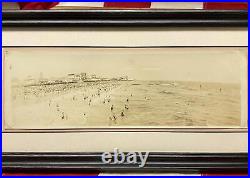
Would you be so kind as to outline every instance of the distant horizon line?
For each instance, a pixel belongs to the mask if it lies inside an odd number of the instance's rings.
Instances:
[[[156,82],[173,82],[171,83],[178,82],[185,82],[200,83],[208,83],[221,84],[219,83],[228,84],[239,84],[240,86],[241,82],[227,82],[211,81],[207,81],[191,80],[152,80],[136,79],[130,79],[128,80],[127,81],[129,82],[138,81],[153,82],[151,81]],[[124,82],[124,81],[126,82],[126,80],[122,81],[120,82]],[[13,78],[10,80],[14,80]],[[18,80],[20,79],[16,78],[14,79],[18,79]],[[112,77],[115,78],[117,77]],[[44,78],[47,79],[49,78]]]

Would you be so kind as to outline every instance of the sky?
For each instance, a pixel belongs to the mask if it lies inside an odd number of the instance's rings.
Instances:
[[[70,73],[78,73],[85,72],[88,74],[95,74],[101,77],[117,77],[126,75],[130,78],[138,80],[165,80],[188,81],[214,82],[229,83],[240,83],[241,79],[241,70],[243,66],[243,62],[247,60],[247,48],[201,48],[197,47],[189,48],[117,48],[60,48],[56,47],[34,48],[25,47],[23,48],[8,48],[4,49],[5,53],[5,62],[7,66],[6,71],[10,73],[12,78],[24,79],[30,76],[36,78],[42,76],[46,78],[53,77],[63,77]]]

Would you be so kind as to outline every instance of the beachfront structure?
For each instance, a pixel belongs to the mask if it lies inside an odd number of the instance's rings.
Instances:
[[[119,80],[126,81],[128,80],[128,76],[123,76],[119,78]]]
[[[67,78],[69,81],[73,81],[76,82],[82,80],[83,82],[86,78],[87,80],[87,74],[86,73],[82,73],[78,74],[77,74],[72,73],[68,74]]]

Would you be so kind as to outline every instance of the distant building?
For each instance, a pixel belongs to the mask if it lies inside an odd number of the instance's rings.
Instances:
[[[128,80],[128,76],[123,76],[118,79],[120,80],[124,80],[122,81],[127,80]]]
[[[80,78],[77,74],[72,73],[68,74],[66,81],[67,80],[69,82],[76,82],[80,80]]]
[[[75,82],[83,80],[81,81],[83,81],[87,79],[87,73],[82,73],[78,74],[70,73],[69,75],[68,73],[67,80],[68,81],[74,81]]]
[[[86,80],[87,78],[87,73],[80,73],[80,76],[81,80]]]
[[[96,79],[97,78],[95,74],[92,74],[91,77],[92,79]]]
[[[41,84],[48,84],[49,82],[49,80],[44,78],[45,79],[40,79],[39,82]]]

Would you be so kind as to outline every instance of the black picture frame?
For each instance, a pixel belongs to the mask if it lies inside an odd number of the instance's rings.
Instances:
[[[121,9],[88,9],[84,10],[2,10],[2,27],[81,27],[181,27],[248,27],[248,11],[242,10],[181,10],[143,9]],[[135,164],[120,164],[116,165],[110,164],[104,164],[101,160],[102,153],[98,152],[65,153],[53,152],[48,153],[36,152],[2,152],[2,172],[28,172],[37,171],[58,172],[62,173],[66,171],[70,172],[89,171],[105,171],[134,172],[184,172],[188,173],[201,172],[237,172],[246,173],[248,170],[248,153],[192,153],[150,152],[148,160],[144,168],[140,168]]]
[[[175,10],[153,9],[87,9],[83,10],[2,10],[2,26],[5,27],[248,27],[248,11],[244,10]]]
[[[203,172],[222,173],[228,173],[233,172],[246,173],[248,170],[248,152],[223,153],[217,152],[218,153],[200,152],[191,153],[185,152],[169,152],[150,152],[145,167],[141,168],[136,164],[107,164],[103,163],[101,157],[103,153],[101,152],[2,152],[2,171],[9,173],[20,173],[41,172],[64,173],[64,172],[68,173],[94,171],[111,172],[109,171],[122,172],[154,172],[197,173]],[[234,133],[233,130],[222,129],[224,133]],[[217,132],[206,128],[204,132],[219,133]],[[28,133],[23,131],[21,132],[3,132],[6,133]],[[164,132],[164,130],[157,130],[154,132]],[[62,132],[69,133],[68,132],[57,130],[57,132],[64,133]],[[46,132],[42,131],[41,133],[51,133],[50,131]],[[203,133],[201,130],[194,133]],[[174,129],[167,131],[175,132]],[[105,48],[103,47],[93,47],[96,48]],[[243,133],[248,132],[244,129]],[[12,46],[3,46],[9,48]],[[100,132],[100,130],[96,130],[95,132]],[[130,132],[129,130],[121,132]],[[38,131],[30,133],[39,133]],[[117,47],[121,49],[125,47]],[[131,49],[135,47],[127,47]],[[181,129],[176,129],[182,132]],[[189,130],[184,132],[189,133]],[[33,48],[39,47],[37,45]],[[46,46],[39,46],[40,48]],[[115,129],[114,133],[118,131]],[[183,48],[182,46],[177,48]],[[91,132],[89,130],[85,132]],[[78,46],[77,48],[82,48]],[[76,130],[75,132],[80,132]],[[147,130],[142,131],[146,132]],[[204,46],[200,48],[206,47]]]
[[[210,172],[238,172],[245,173],[248,169],[248,158],[247,153],[182,153],[150,152],[145,167],[140,168],[138,164],[107,164],[103,163],[101,157],[103,153],[98,152],[72,153],[60,153],[56,152],[50,153],[32,153],[30,152],[26,153],[22,152],[16,153],[6,153],[2,153],[2,168],[3,172],[31,172],[36,171],[57,172],[61,172],[68,171],[66,172],[89,171],[97,171],[140,172],[176,172],[187,173]]]

